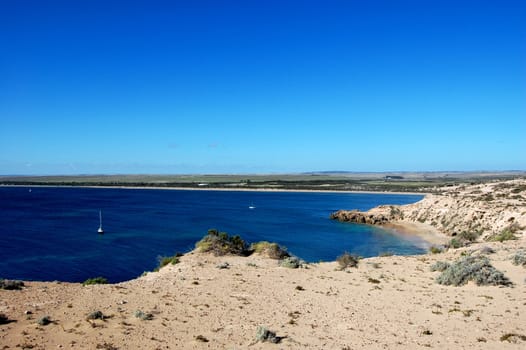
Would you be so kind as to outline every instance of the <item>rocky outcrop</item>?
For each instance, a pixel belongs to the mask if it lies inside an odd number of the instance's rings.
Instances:
[[[403,218],[401,211],[395,206],[380,206],[367,212],[363,212],[356,210],[346,211],[348,210],[340,210],[331,214],[329,218],[338,220],[342,222],[347,222],[363,224],[377,225],[381,225],[400,220]]]
[[[480,234],[482,238],[506,230],[521,234],[526,227],[526,179],[517,179],[516,180],[504,181],[472,185],[464,185],[439,188],[436,194],[428,194],[420,201],[414,204],[399,206],[379,206],[366,212],[341,210],[331,214],[331,218],[344,222],[348,222],[379,225],[401,222],[422,223],[432,226],[444,234],[454,236],[463,232],[474,232]]]

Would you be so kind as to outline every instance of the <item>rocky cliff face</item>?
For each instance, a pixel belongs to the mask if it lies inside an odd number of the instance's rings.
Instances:
[[[365,212],[341,210],[332,214],[331,218],[346,222],[380,225],[388,223],[405,222],[422,223],[430,225],[446,235],[454,236],[463,232],[478,233],[484,237],[507,230],[523,234],[526,227],[526,178],[513,180],[472,185],[467,185],[439,188],[436,194],[429,194],[422,200],[413,204],[401,206],[380,206]]]
[[[330,219],[336,219],[343,222],[347,222],[376,225],[381,225],[401,220],[404,218],[399,206],[395,206],[391,205],[389,206],[380,206],[372,209],[366,212],[362,212],[357,210],[340,210],[330,215]]]

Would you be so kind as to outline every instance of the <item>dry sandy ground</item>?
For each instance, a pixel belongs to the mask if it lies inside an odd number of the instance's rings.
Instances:
[[[490,256],[492,263],[512,280],[514,287],[477,286],[471,283],[462,287],[442,286],[433,281],[440,272],[430,272],[429,265],[438,260],[453,260],[465,250],[476,250],[480,245],[435,255],[378,257],[361,260],[358,267],[340,271],[336,262],[307,265],[309,268],[291,269],[278,266],[277,261],[260,256],[240,257],[220,257],[194,252],[184,255],[180,263],[131,281],[113,285],[82,286],[77,284],[29,282],[24,290],[14,291],[0,290],[0,311],[16,322],[0,325],[0,349],[55,349],[59,348],[88,349],[357,349],[365,348],[402,349],[426,348],[461,349],[466,348],[495,349],[524,349],[526,342],[515,337],[512,342],[499,340],[507,332],[526,336],[526,268],[511,264],[510,257],[518,248],[525,247],[525,240],[485,244],[498,250]],[[262,324],[283,338],[279,344],[256,342],[256,330]],[[99,310],[109,319],[88,321],[87,314]],[[141,320],[134,315],[137,310],[153,314],[153,320]],[[43,316],[49,316],[54,323],[41,327],[35,322]],[[226,261],[231,267],[220,270],[217,265]]]

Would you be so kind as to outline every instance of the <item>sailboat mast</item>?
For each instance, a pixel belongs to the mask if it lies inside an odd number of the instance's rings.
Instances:
[[[99,234],[103,234],[104,232],[103,228],[102,227],[102,214],[100,209],[99,211],[99,227],[97,231]]]

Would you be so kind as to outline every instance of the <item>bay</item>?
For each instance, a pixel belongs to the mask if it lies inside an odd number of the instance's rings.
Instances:
[[[128,280],[156,267],[159,257],[192,250],[195,244],[211,228],[239,235],[248,242],[264,240],[276,242],[287,247],[290,252],[309,262],[331,261],[346,251],[365,257],[375,256],[387,252],[402,255],[425,253],[427,244],[416,237],[399,236],[379,227],[342,223],[328,219],[330,213],[339,209],[352,209],[367,210],[380,204],[408,204],[420,200],[422,195],[351,193],[235,191],[209,191],[141,189],[57,187],[0,187],[0,278],[31,280],[81,282],[91,277],[102,276],[113,282]],[[104,235],[97,234],[100,209],[103,216]]]

